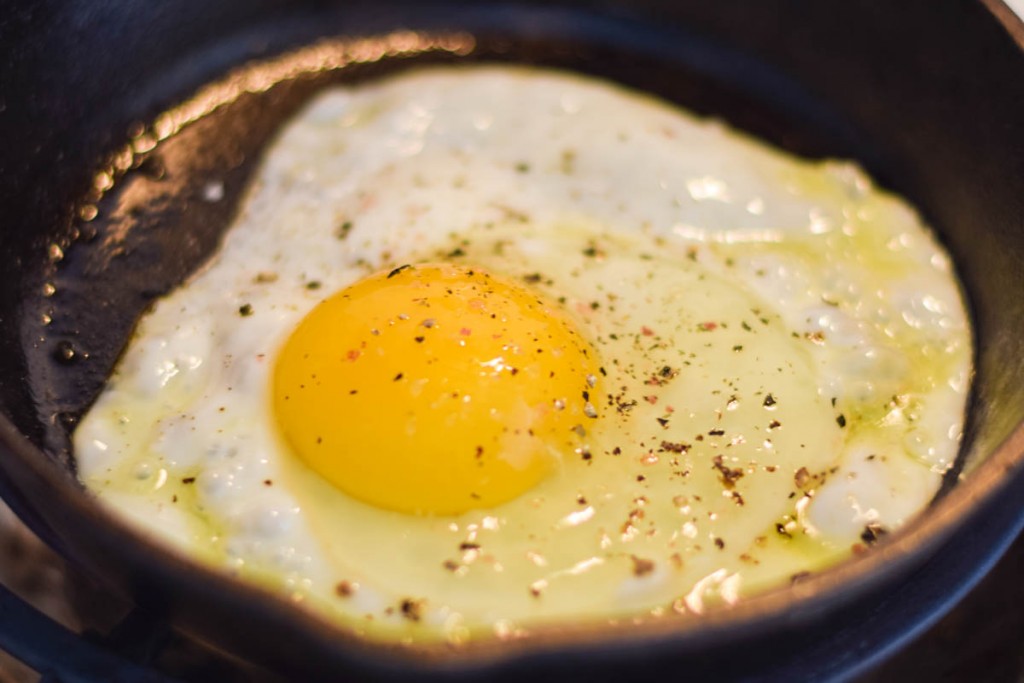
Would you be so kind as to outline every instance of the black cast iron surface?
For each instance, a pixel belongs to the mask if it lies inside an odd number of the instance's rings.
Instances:
[[[196,220],[223,226],[262,137],[288,107],[301,82],[251,106],[253,115],[212,131],[221,144],[193,157],[183,185],[135,212],[134,262],[93,269],[89,245],[112,227],[103,220],[77,225],[74,214],[99,159],[122,142],[135,121],[145,122],[233,65],[354,26],[364,33],[396,29],[396,6],[418,28],[467,28],[519,36],[503,54],[493,42],[490,56],[560,64],[606,75],[716,114],[798,152],[857,157],[880,180],[920,204],[953,249],[966,280],[983,350],[973,423],[991,447],[1020,420],[1024,394],[1019,330],[1024,327],[1021,285],[1023,193],[1006,178],[1024,178],[1024,79],[1007,79],[1024,71],[1020,51],[979,4],[965,0],[843,3],[659,2],[541,3],[498,4],[460,3],[456,10],[428,11],[406,3],[220,3],[200,11],[186,2],[11,2],[0,18],[0,126],[5,147],[0,158],[0,255],[5,271],[0,296],[0,402],[24,434],[67,468],[66,431],[98,387],[138,312],[196,265],[216,242],[216,232],[192,231]],[[1019,476],[982,510],[985,523],[963,529],[934,557],[907,555],[851,594],[721,632],[721,644],[706,634],[685,642],[689,674],[797,679],[851,676],[902,645],[935,620],[982,575],[1021,527],[1022,481]],[[293,656],[260,623],[296,624],[289,615],[253,593],[214,579],[98,523],[95,515],[53,496],[55,489],[16,459],[5,461],[5,496],[49,542],[115,585],[132,589],[149,608],[287,670],[330,678],[333,666],[360,676],[395,678],[410,673],[401,665],[299,629]],[[433,678],[461,679],[482,673],[508,681],[539,669],[553,678],[584,670],[592,681],[632,676],[661,680],[678,658],[676,641],[664,639],[536,654],[492,669],[432,670]],[[229,202],[205,209],[193,196],[211,167],[224,182]],[[169,177],[156,152],[137,169],[133,182],[161,184]],[[74,247],[57,271],[48,259],[54,240]],[[29,446],[5,431],[9,448],[28,458]],[[58,296],[42,301],[42,282],[56,277]],[[45,330],[39,324],[43,312],[55,319]],[[823,622],[814,610],[836,613]],[[744,642],[741,656],[729,645]]]

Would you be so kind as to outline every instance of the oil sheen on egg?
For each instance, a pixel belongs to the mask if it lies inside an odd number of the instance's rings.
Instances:
[[[689,618],[839,561],[907,523],[928,504],[957,455],[971,370],[971,334],[949,259],[906,203],[878,189],[852,164],[798,160],[711,122],[605,82],[536,68],[476,67],[420,69],[381,81],[325,91],[281,130],[216,257],[144,318],[108,385],[73,436],[80,477],[101,501],[183,552],[315,609],[368,638],[458,642],[477,637],[516,637],[546,622],[600,622],[618,617]]]

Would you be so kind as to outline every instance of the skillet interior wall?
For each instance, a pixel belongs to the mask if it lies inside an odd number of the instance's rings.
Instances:
[[[751,2],[563,2],[662,25],[682,25],[765,60],[804,83],[813,94],[844,115],[872,146],[849,150],[885,183],[921,206],[955,253],[974,310],[981,353],[973,425],[978,453],[1000,442],[1021,419],[1024,402],[1024,354],[1018,332],[1024,322],[1024,300],[1013,296],[1022,281],[1024,195],[1016,189],[1024,172],[1024,123],[1012,114],[1015,102],[1024,101],[1024,83],[1005,76],[1020,67],[1021,53],[979,3],[962,0],[935,5],[924,0],[891,4],[865,1],[830,4],[791,2],[771,7]],[[48,403],[47,386],[31,381],[34,367],[50,362],[59,350],[25,319],[34,314],[23,303],[37,297],[50,243],[71,229],[75,200],[85,193],[97,159],[121,142],[131,122],[149,119],[167,105],[166,92],[188,93],[239,59],[281,47],[257,40],[220,51],[211,48],[226,35],[240,35],[253,25],[288,21],[295,12],[333,11],[332,3],[308,2],[300,10],[286,2],[219,3],[202,9],[180,0],[153,5],[145,2],[21,2],[0,26],[0,44],[5,46],[0,65],[0,126],[6,150],[0,164],[0,209],[5,221],[0,250],[6,281],[0,295],[0,400],[14,423],[38,445],[44,445],[48,416],[35,408]],[[969,74],[954,68],[960,49],[983,52],[987,67]],[[756,95],[785,109],[784,97],[768,86]],[[390,6],[368,10],[387,25]],[[704,64],[710,75],[728,75],[722,65]],[[188,54],[199,51],[213,57],[190,64]]]
[[[769,8],[755,2],[680,0],[624,2],[523,2],[534,7],[591,5],[613,15],[646,18],[659,27],[685,22],[692,33],[717,38],[784,70],[848,119],[884,156],[871,150],[853,150],[877,177],[924,208],[956,254],[974,306],[983,353],[975,424],[980,435],[975,450],[999,441],[1021,420],[1024,311],[1019,298],[1024,250],[1021,183],[1024,158],[1022,54],[980,4],[969,0],[906,0],[900,4],[863,0],[828,3],[792,0]],[[314,13],[344,6],[341,2],[302,3],[277,0],[209,3],[91,0],[8,0],[0,17],[0,269],[0,398],[4,413],[39,445],[45,432],[35,407],[42,396],[30,390],[28,358],[48,363],[51,349],[26,334],[24,302],[37,296],[49,244],[71,227],[73,202],[87,191],[96,160],[123,140],[131,121],[148,121],[170,103],[165,95],[185,96],[238,60],[281,47],[261,39],[221,44],[224,36],[259,35],[258,25],[285,25],[287,16],[303,7]],[[184,573],[173,563],[164,575],[132,548],[104,546],[105,536],[96,544],[115,585],[130,570],[144,565],[149,573],[135,584],[136,595],[166,595],[185,622],[207,637],[291,667],[317,667],[325,646],[303,631],[292,659],[278,652],[279,632],[238,627],[265,619],[271,607],[234,588],[204,579],[190,586],[194,604],[159,590],[181,586]],[[838,651],[825,641],[817,653],[837,671],[854,658],[896,646],[862,615],[869,607],[863,603],[848,610],[848,628],[862,648]],[[738,659],[727,638],[717,665],[727,662],[752,674],[758,664],[788,655],[806,678],[811,657],[806,640],[788,638]],[[549,659],[597,668],[621,655],[610,647],[573,657],[560,650]],[[680,643],[673,639],[668,646],[625,661],[675,662]],[[888,605],[879,602],[879,615],[909,609],[901,594]],[[800,620],[788,612],[770,625],[784,634]],[[373,9],[385,24],[393,3],[378,1]],[[971,560],[966,568],[953,562],[950,571],[959,576],[977,569]],[[155,86],[153,76],[170,73],[175,77]],[[33,505],[74,510],[46,500]],[[194,53],[211,55],[209,60],[190,62]],[[958,68],[959,59],[985,68]],[[345,650],[337,658],[352,663]]]

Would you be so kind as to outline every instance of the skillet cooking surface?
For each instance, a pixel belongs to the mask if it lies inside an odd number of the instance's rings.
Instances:
[[[951,2],[941,10],[924,1],[882,10],[867,2],[822,9],[808,3],[779,11],[726,1],[712,9],[685,2],[671,11],[658,3],[632,3],[635,14],[688,22],[692,29],[653,29],[650,22],[580,11],[489,7],[447,11],[404,8],[400,25],[390,9],[282,15],[284,4],[256,3],[248,12],[226,5],[201,21],[173,2],[149,15],[139,4],[96,3],[95,8],[59,11],[100,29],[75,50],[98,50],[87,71],[82,65],[59,70],[66,87],[49,90],[13,66],[13,85],[31,95],[5,101],[7,120],[38,130],[13,140],[0,174],[0,205],[13,222],[0,241],[8,283],[0,296],[0,315],[9,325],[0,342],[0,398],[18,428],[71,472],[67,432],[100,388],[140,312],[204,261],[229,222],[262,148],[282,120],[329,82],[360,80],[424,62],[508,60],[571,68],[623,82],[717,117],[799,154],[856,158],[879,180],[917,203],[946,240],[962,270],[978,325],[979,377],[971,435],[977,450],[988,450],[1011,433],[1024,403],[1020,343],[1024,301],[1002,296],[1020,286],[1022,196],[1005,177],[1024,177],[1021,55],[979,5]],[[785,656],[801,653],[803,672],[839,672],[893,647],[948,606],[994,558],[1020,525],[1020,514],[1005,506],[992,513],[992,528],[961,540],[960,548],[981,548],[974,563],[963,550],[932,570],[932,592],[903,588],[912,601],[903,619],[886,621],[885,602],[858,606],[826,639],[763,643],[740,662],[719,652],[715,672],[786,670]],[[148,151],[148,123],[249,57],[282,53],[333,33],[382,34],[407,25],[434,31],[460,44],[453,30],[472,32],[477,44],[467,55],[461,47],[315,73],[236,99]],[[90,567],[106,563],[50,527],[55,522],[20,490],[13,501],[45,537]],[[137,151],[131,170],[102,197],[93,189],[96,175],[135,133]],[[64,24],[11,51],[31,65],[34,48],[46,52],[37,69],[75,61],[55,48]],[[951,34],[967,49],[976,43],[992,46],[984,70],[965,72],[947,46]],[[254,653],[268,636],[249,629],[232,636]],[[114,581],[151,563],[162,561],[144,549]],[[603,659],[618,661],[616,651],[599,656],[584,649],[596,674]],[[649,643],[651,667],[673,655]],[[45,4],[26,24],[50,20]],[[223,198],[210,202],[208,189],[223,183]],[[154,584],[177,601],[180,587]],[[829,637],[847,644],[837,657]],[[699,637],[681,652],[702,651]],[[874,619],[873,636],[856,632]],[[216,615],[197,628],[208,635]],[[920,16],[935,23],[918,32]],[[870,54],[861,42],[873,30]],[[206,581],[200,572],[180,580]],[[82,104],[63,95],[81,92]],[[634,661],[643,649],[624,650]],[[78,529],[95,534],[86,519]],[[144,56],[125,64],[124,54]],[[562,667],[581,663],[568,657]]]

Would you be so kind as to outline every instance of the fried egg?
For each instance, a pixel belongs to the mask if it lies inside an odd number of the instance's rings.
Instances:
[[[376,82],[325,90],[279,132],[215,257],[144,317],[105,389],[73,434],[79,476],[100,501],[183,553],[321,613],[366,638],[419,642],[518,637],[540,624],[638,618],[689,618],[834,564],[915,518],[933,497],[959,449],[972,352],[969,322],[948,257],[908,204],[879,189],[852,163],[799,160],[710,121],[598,79],[533,68],[480,66],[413,70]]]

